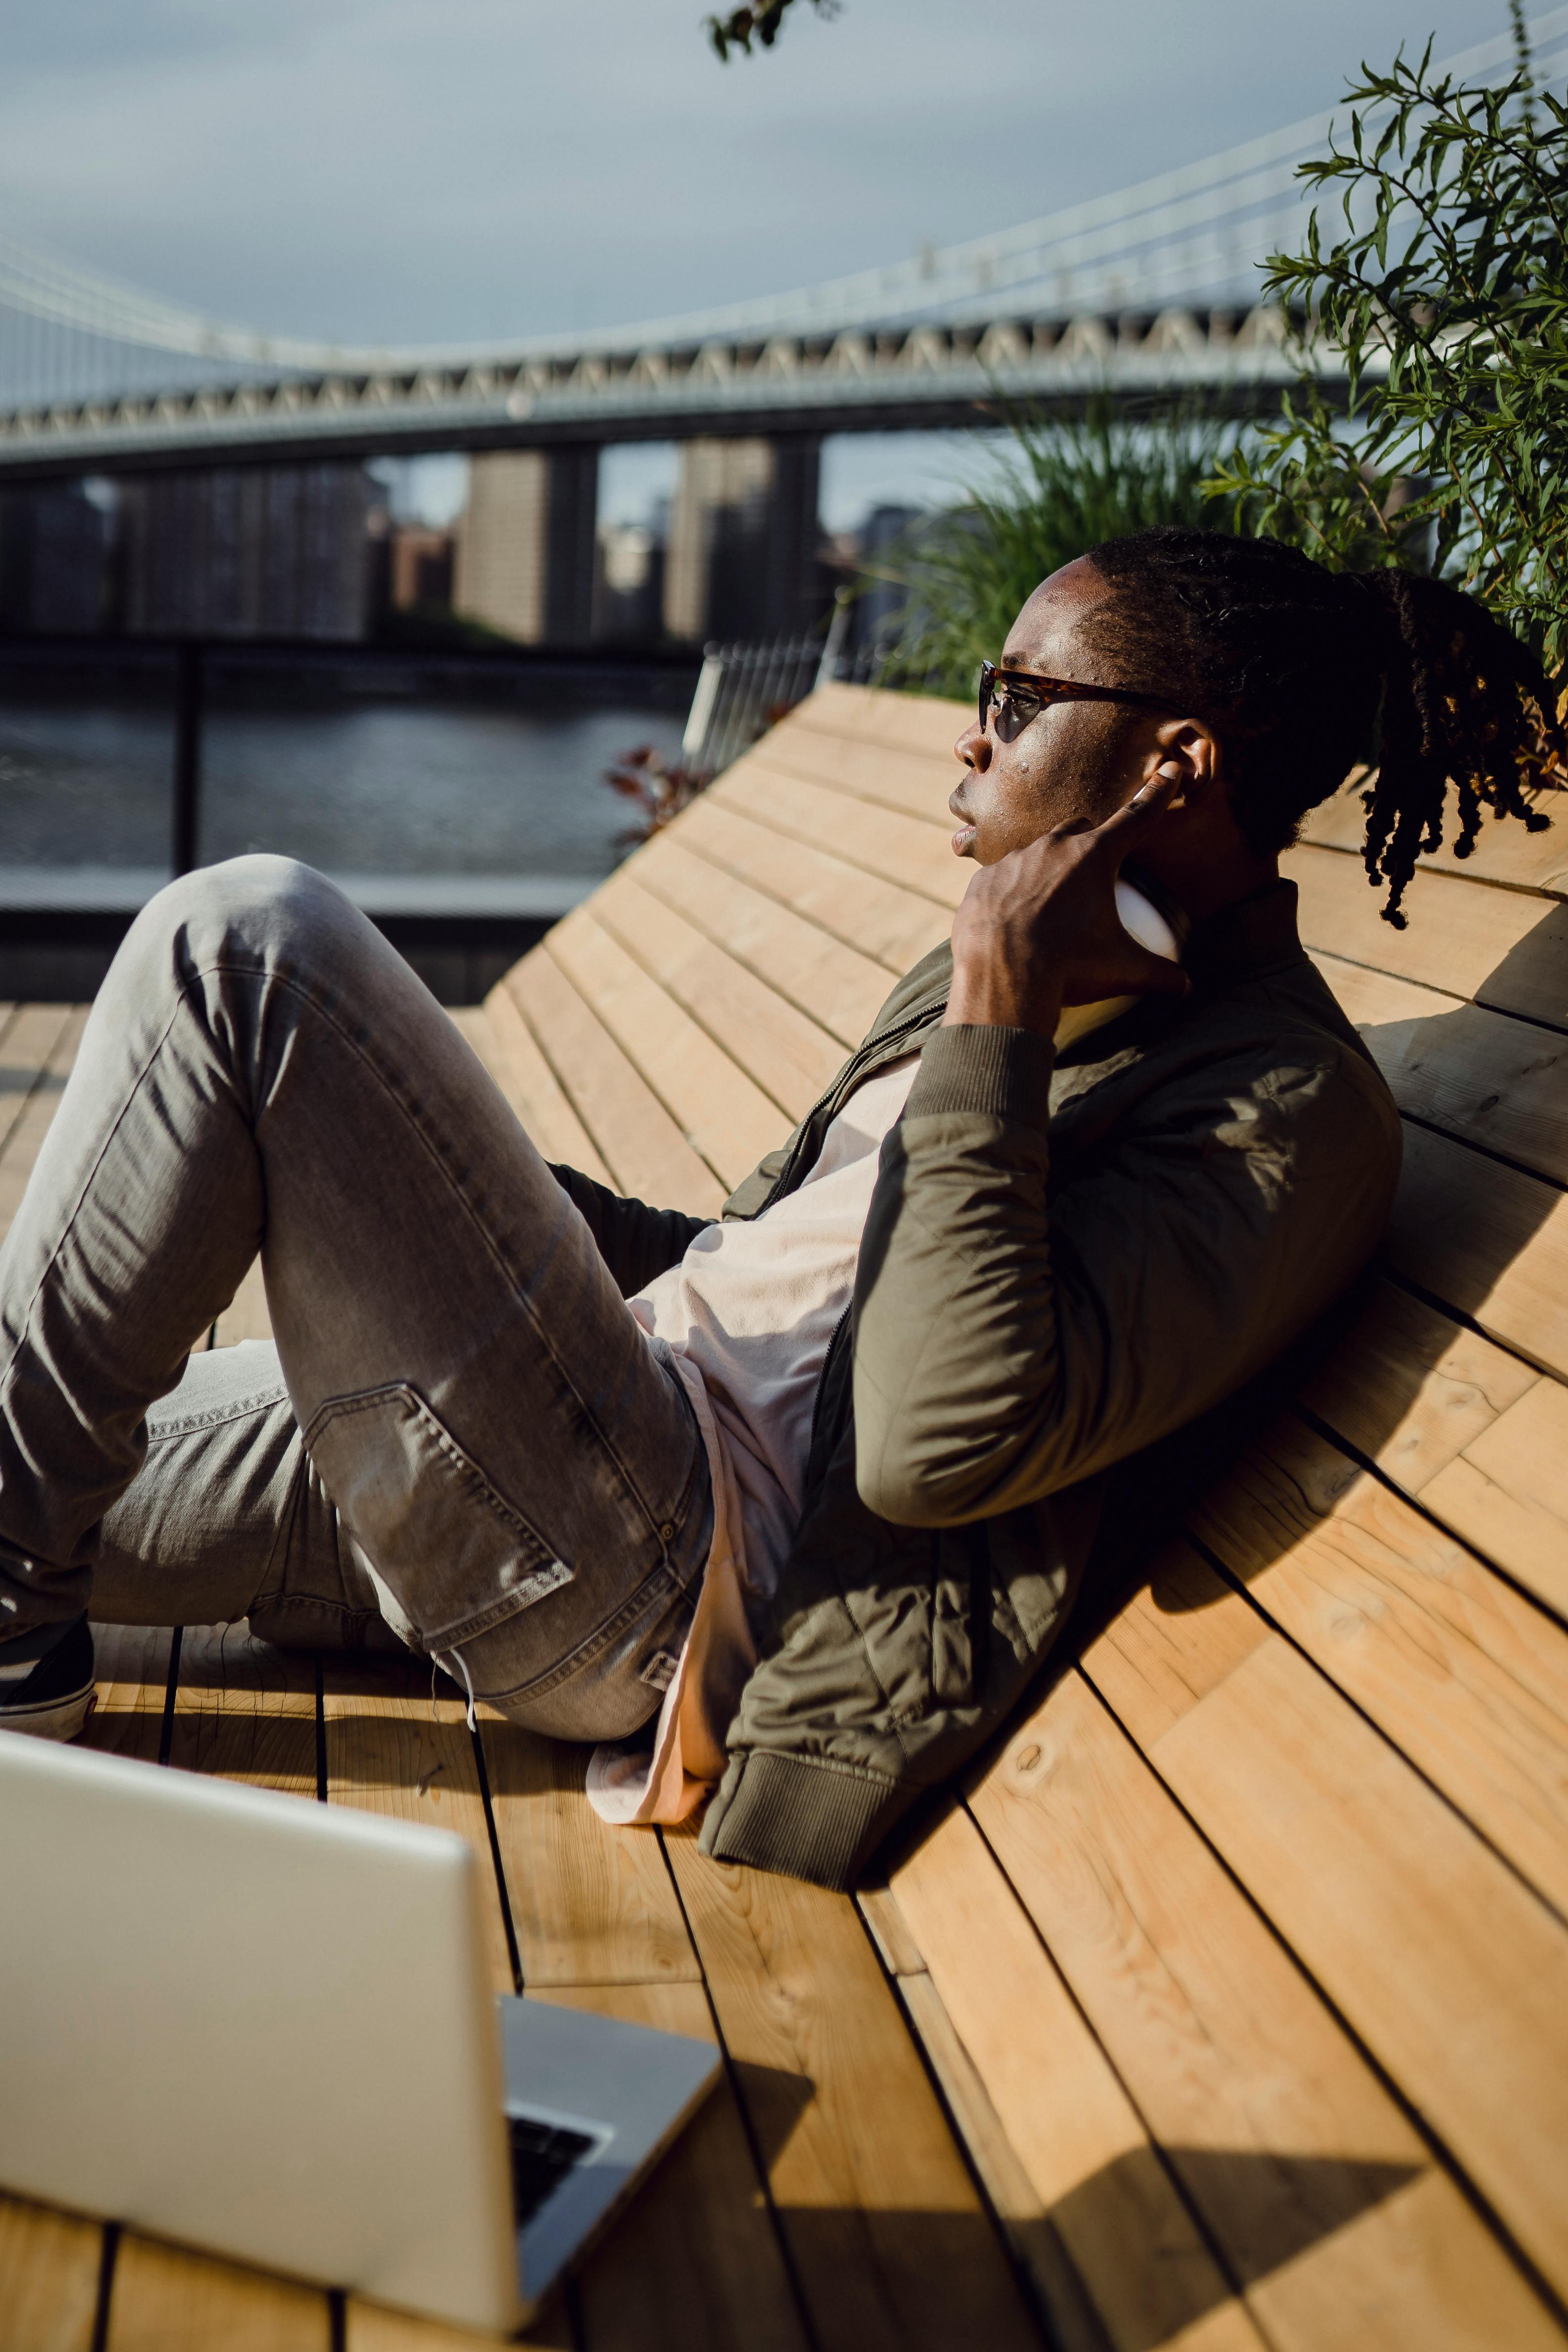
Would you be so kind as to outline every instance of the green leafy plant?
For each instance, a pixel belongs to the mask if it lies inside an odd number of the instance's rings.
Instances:
[[[1287,403],[1281,419],[1226,457],[1208,487],[1261,530],[1298,542],[1334,568],[1425,564],[1476,592],[1555,672],[1568,652],[1568,107],[1534,83],[1526,57],[1510,80],[1491,89],[1430,76],[1430,48],[1415,67],[1400,57],[1386,74],[1362,68],[1343,142],[1301,170],[1311,185],[1338,194],[1338,222],[1314,210],[1302,253],[1271,257],[1265,287],[1297,320],[1307,360],[1338,345],[1349,373],[1348,412],[1339,415],[1309,379]]]
[[[866,572],[863,585],[891,582],[906,591],[900,631],[879,666],[881,682],[963,696],[971,692],[979,661],[997,655],[1020,608],[1043,578],[1100,541],[1162,523],[1216,528],[1223,520],[1205,490],[1232,436],[1226,429],[1179,406],[1153,410],[1140,417],[1116,416],[1108,397],[1100,397],[1080,420],[1058,423],[1016,415],[1011,422],[1011,445],[998,452],[959,505],[916,525],[879,566]]]

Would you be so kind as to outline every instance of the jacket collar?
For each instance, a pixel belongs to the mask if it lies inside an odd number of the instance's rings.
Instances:
[[[884,1003],[865,1042],[868,1045],[894,1028],[900,1028],[911,1020],[944,1009],[952,981],[951,942],[945,940],[921,959],[905,975]]]

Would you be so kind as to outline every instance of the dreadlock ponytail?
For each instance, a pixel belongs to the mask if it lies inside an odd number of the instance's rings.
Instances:
[[[1540,831],[1550,821],[1531,801],[1542,784],[1568,780],[1568,750],[1553,686],[1529,650],[1474,597],[1444,583],[1398,571],[1340,574],[1279,541],[1174,527],[1151,530],[1088,551],[1111,593],[1086,624],[1126,682],[1206,716],[1224,738],[1235,821],[1255,852],[1274,856],[1295,841],[1306,813],[1338,791],[1358,763],[1375,768],[1363,796],[1368,820],[1364,856],[1371,881],[1389,887],[1384,919],[1403,929],[1402,900],[1419,855],[1442,845],[1448,783],[1457,789],[1459,857],[1471,854],[1484,809]]]
[[[1543,830],[1551,819],[1527,797],[1562,771],[1566,749],[1552,685],[1527,648],[1476,599],[1447,583],[1391,569],[1361,575],[1341,575],[1341,587],[1367,614],[1382,618],[1383,688],[1377,767],[1362,798],[1368,818],[1364,858],[1370,880],[1391,886],[1384,919],[1403,929],[1402,899],[1419,855],[1442,846],[1447,783],[1456,787],[1459,829],[1453,854],[1467,858],[1474,848],[1483,810],[1520,819],[1531,832]]]

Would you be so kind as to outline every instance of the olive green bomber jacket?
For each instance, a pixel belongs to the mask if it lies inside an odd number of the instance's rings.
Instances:
[[[941,1025],[951,966],[943,947],[902,981],[820,1105],[727,1202],[724,1215],[751,1217],[801,1181],[849,1092],[878,1067],[918,1049],[922,1062],[900,1120],[885,1141],[858,1264],[854,1305],[829,1350],[819,1387],[802,1517],[729,1738],[729,1764],[701,1831],[707,1853],[844,1886],[923,1790],[946,1780],[1011,1709],[1066,1623],[1096,1529],[1107,1476],[1235,1391],[1304,1329],[1360,1269],[1383,1230],[1399,1166],[1399,1119],[1380,1075],[1298,942],[1293,886],[1283,882],[1196,928],[1184,957],[1194,985],[1186,1001],[1151,1000],[1060,1053],[1034,1032]],[[679,1256],[702,1222],[620,1201],[574,1171],[559,1170],[627,1296]]]

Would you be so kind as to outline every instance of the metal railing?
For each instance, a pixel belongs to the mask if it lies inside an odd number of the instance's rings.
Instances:
[[[848,619],[847,600],[838,599],[826,637],[815,635],[781,638],[761,645],[707,646],[683,738],[681,761],[689,772],[708,780],[721,773],[792,708],[819,686],[837,677]]]

